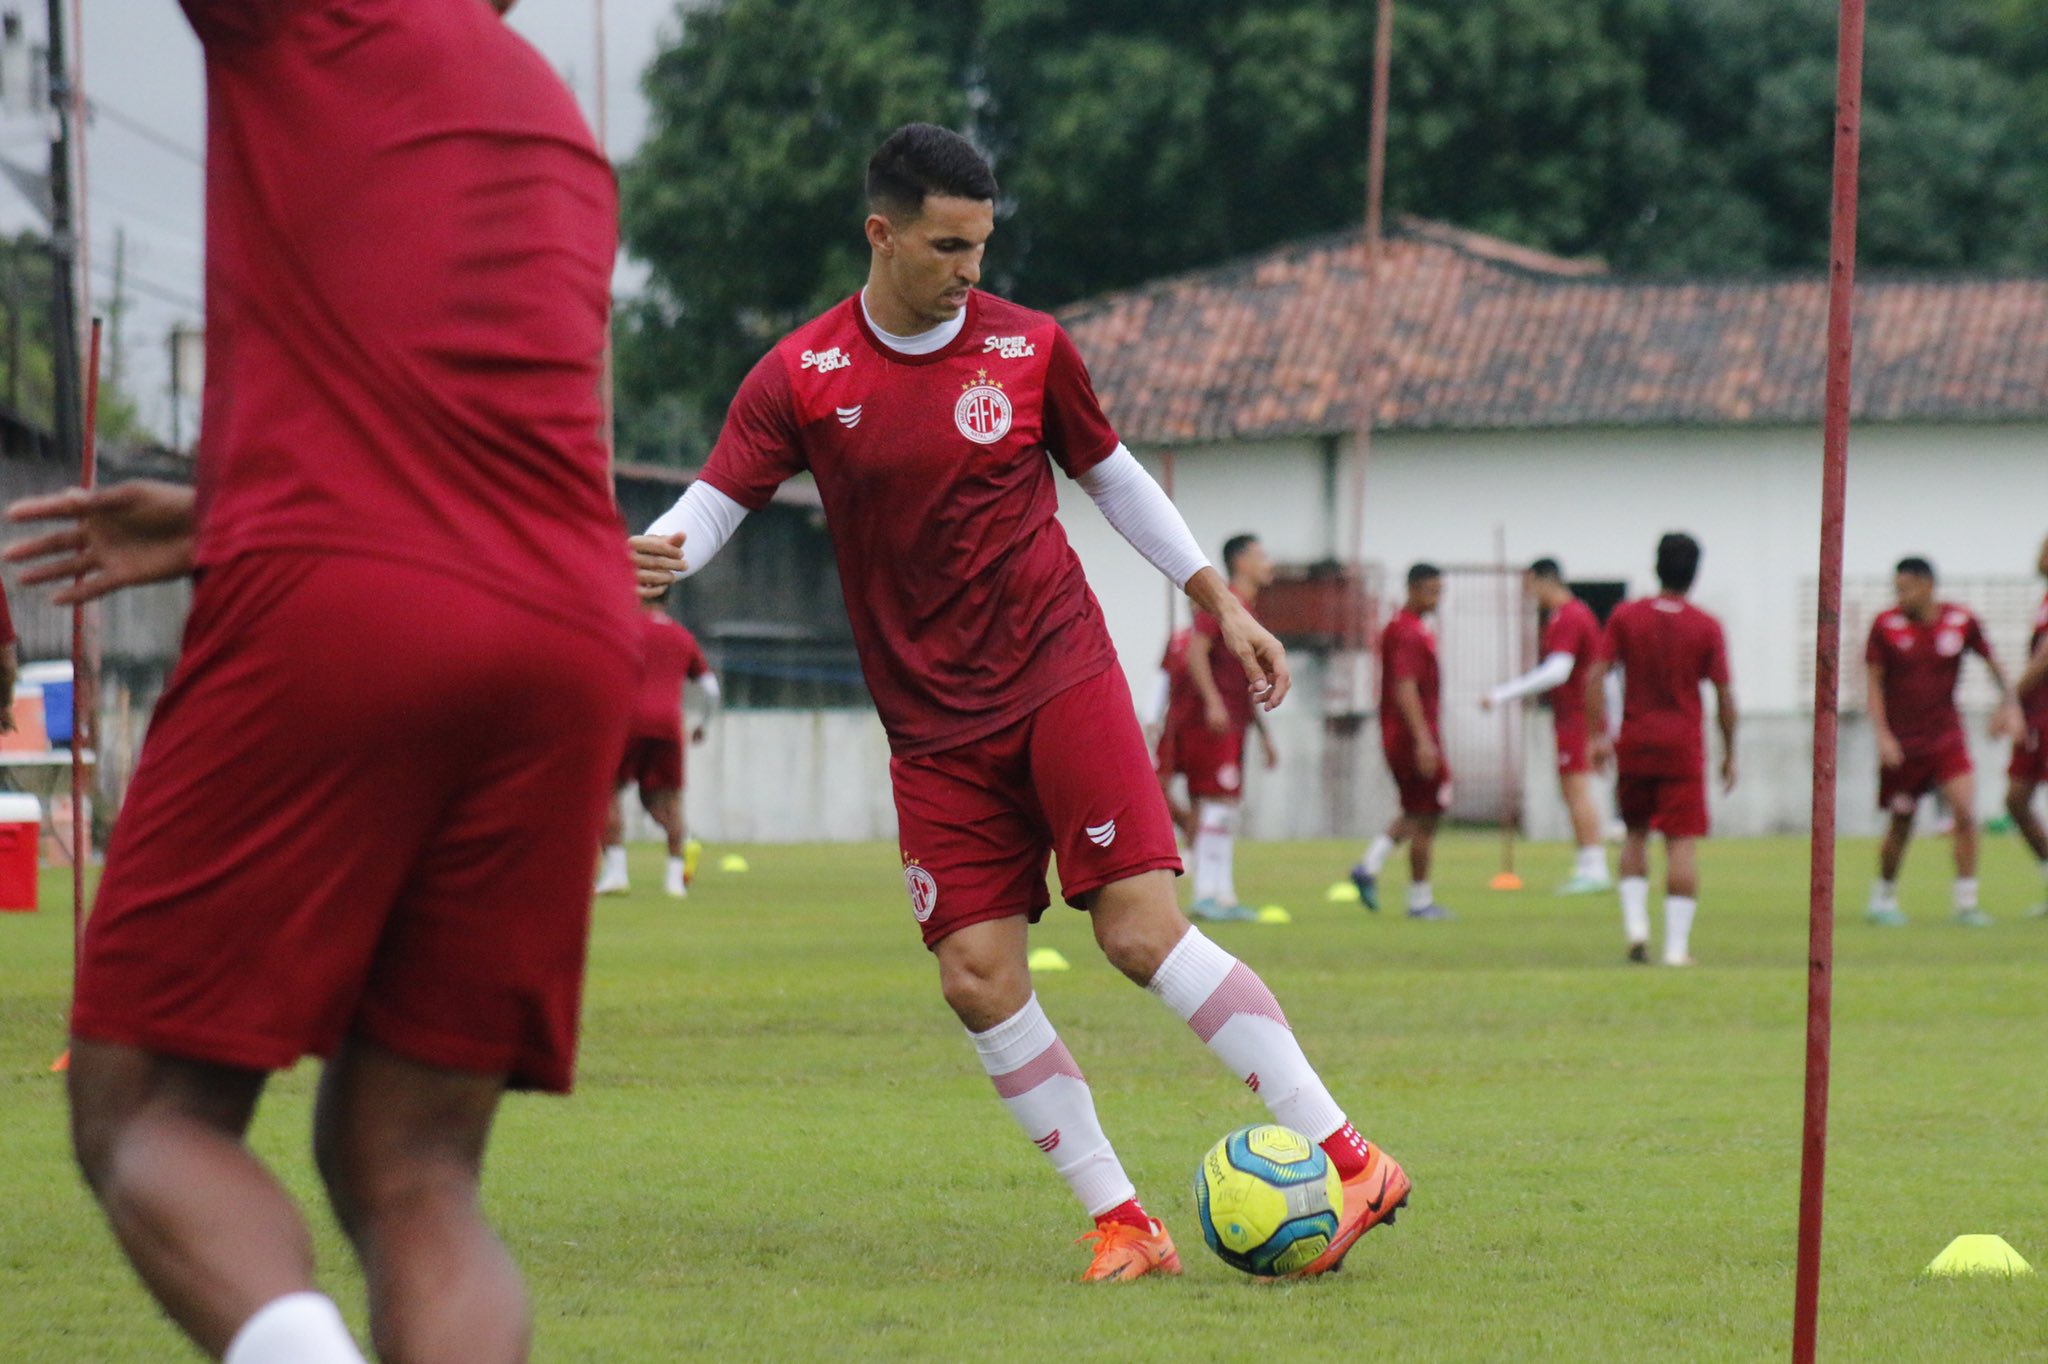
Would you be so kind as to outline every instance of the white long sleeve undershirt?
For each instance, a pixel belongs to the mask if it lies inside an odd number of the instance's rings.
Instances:
[[[1489,694],[1491,700],[1497,704],[1531,694],[1549,691],[1567,681],[1576,663],[1575,655],[1567,651],[1559,651],[1546,656],[1537,667],[1512,680],[1495,687]]]
[[[689,577],[706,565],[727,542],[748,514],[746,507],[699,478],[692,483],[679,500],[648,527],[646,535],[667,536],[680,531],[684,533],[683,553],[686,565],[679,578]]]
[[[1078,478],[1077,483],[1090,496],[1111,526],[1176,586],[1182,589],[1200,571],[1210,565],[1176,507],[1127,447],[1119,444],[1115,452]]]

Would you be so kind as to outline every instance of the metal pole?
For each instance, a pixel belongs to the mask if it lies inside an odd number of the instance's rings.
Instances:
[[[1817,609],[1806,1057],[1800,1200],[1792,1356],[1796,1364],[1810,1364],[1814,1358],[1821,1259],[1831,1035],[1841,598],[1852,353],[1861,92],[1864,38],[1864,0],[1840,0],[1831,254],[1828,308],[1823,473]]]
[[[61,459],[74,460],[79,453],[79,367],[77,313],[77,241],[74,231],[71,134],[75,105],[65,50],[66,25],[62,0],[47,0],[48,43],[47,69],[55,128],[50,161],[52,292],[51,330],[54,390],[53,428]]]

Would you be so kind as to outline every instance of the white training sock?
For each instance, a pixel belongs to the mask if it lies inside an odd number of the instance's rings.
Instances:
[[[1689,959],[1689,937],[1697,906],[1695,898],[1667,895],[1665,905],[1665,935],[1664,962],[1669,965],[1682,965]]]
[[[1896,881],[1880,878],[1873,881],[1868,909],[1875,911],[1898,909],[1897,885]]]
[[[303,1290],[277,1298],[259,1309],[236,1332],[223,1357],[223,1364],[366,1364],[334,1303],[323,1294]]]
[[[1191,926],[1161,964],[1146,988],[1182,1018],[1223,1063],[1265,1102],[1276,1121],[1318,1142],[1345,1126],[1346,1118],[1304,1055],[1277,1001],[1254,971]]]
[[[1236,904],[1238,899],[1234,883],[1234,839],[1238,821],[1238,807],[1233,801],[1203,800],[1197,805],[1198,829],[1193,855],[1196,866],[1195,899],[1211,899],[1224,906]]]
[[[1375,838],[1362,856],[1361,864],[1368,875],[1377,877],[1396,846],[1395,842],[1388,836],[1383,833]]]
[[[1135,1197],[1135,1191],[1099,1123],[1088,1084],[1064,1044],[1059,1040],[1034,994],[1015,1015],[985,1032],[969,1034],[985,1069],[1003,1102],[1034,1144],[1045,1153],[1091,1217],[1098,1216]]]
[[[1578,848],[1575,865],[1575,874],[1588,879],[1605,880],[1608,874],[1604,846],[1593,845]]]
[[[1433,904],[1433,888],[1429,881],[1412,881],[1407,889],[1407,906],[1411,911],[1424,909]]]
[[[672,856],[667,859],[665,879],[665,890],[668,895],[678,898],[687,898],[687,889],[685,875],[685,863],[682,857]]]
[[[601,857],[598,884],[600,888],[626,888],[629,884],[626,849],[622,844],[605,845]]]
[[[1953,904],[1956,912],[1960,913],[1976,910],[1978,906],[1978,880],[1973,877],[1966,878],[1958,877],[1953,884]]]
[[[1617,883],[1626,937],[1631,945],[1648,943],[1651,933],[1648,905],[1648,880],[1642,876],[1625,876]]]

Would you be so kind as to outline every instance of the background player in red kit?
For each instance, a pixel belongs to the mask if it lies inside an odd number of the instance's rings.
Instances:
[[[1551,707],[1555,735],[1560,789],[1570,815],[1577,851],[1573,875],[1557,892],[1569,895],[1601,892],[1610,888],[1598,810],[1591,788],[1591,769],[1583,686],[1598,653],[1601,626],[1592,610],[1571,591],[1555,558],[1537,559],[1526,573],[1526,585],[1548,617],[1543,633],[1541,662],[1533,669],[1493,689],[1480,703],[1485,711],[1512,699],[1542,692]]]
[[[1179,628],[1171,634],[1163,653],[1153,695],[1144,713],[1147,739],[1154,751],[1156,771],[1169,808],[1170,817],[1185,842],[1191,849],[1197,832],[1193,805],[1179,800],[1172,785],[1179,771],[1173,722],[1179,709],[1189,706],[1187,698],[1191,685],[1187,675],[1187,656],[1193,634],[1192,626]]]
[[[1399,792],[1400,812],[1386,831],[1374,840],[1350,874],[1367,909],[1378,910],[1378,875],[1395,846],[1410,841],[1410,877],[1407,917],[1422,920],[1448,920],[1451,912],[1436,903],[1430,881],[1434,832],[1450,800],[1451,771],[1443,751],[1439,719],[1440,675],[1435,637],[1427,622],[1442,597],[1442,573],[1434,564],[1417,563],[1408,570],[1406,602],[1384,628],[1380,642],[1380,716],[1382,748]]]
[[[2014,692],[2022,709],[2022,726],[2014,739],[2005,804],[2009,814],[2036,861],[2044,884],[2048,886],[2048,832],[2033,807],[2034,795],[2043,783],[2048,783],[2048,596],[2044,596],[2035,616],[2029,644],[2029,658],[2015,682]],[[2048,579],[2048,538],[2044,540],[2037,554],[2036,569],[2041,576]],[[2029,911],[2029,918],[2048,918],[2048,897]]]
[[[60,602],[196,571],[182,658],[158,708],[113,840],[78,968],[69,1077],[75,1153],[119,1240],[158,1301],[207,1354],[239,1364],[331,1364],[362,1359],[332,1302],[314,1291],[311,1241],[299,1211],[243,1140],[269,1072],[324,1054],[313,1146],[336,1215],[363,1263],[377,1352],[387,1360],[492,1362],[525,1359],[530,1331],[521,1278],[479,1210],[480,1163],[494,1112],[507,1085],[566,1090],[571,1081],[589,904],[589,864],[632,696],[636,610],[609,490],[598,393],[615,243],[614,179],[560,80],[479,0],[184,0],[206,54],[208,371],[196,492],[144,483],[28,501],[11,515],[77,522],[10,550],[36,582],[83,578]]]
[[[928,124],[899,128],[872,157],[868,172],[870,272],[865,289],[788,335],[747,376],[699,481],[635,544],[645,591],[707,562],[747,511],[765,506],[781,481],[808,469],[819,488],[866,681],[887,729],[909,905],[938,964],[941,985],[999,1095],[1096,1221],[1091,1281],[1180,1269],[1168,1232],[1144,1211],[1098,1121],[1087,1081],[1039,1006],[1026,965],[1027,925],[1047,908],[1046,867],[1056,852],[1065,901],[1087,912],[1108,960],[1171,1007],[1285,1123],[1320,1142],[1346,1180],[1343,1222],[1330,1248],[1303,1272],[1324,1273],[1406,1197],[1410,1181],[1393,1160],[1358,1136],[1307,1061],[1274,997],[1253,971],[1190,926],[1177,907],[1171,878],[1179,867],[1166,807],[1099,608],[1057,520],[1053,464],[1078,481],[1119,531],[1220,623],[1223,647],[1247,672],[1255,701],[1277,705],[1289,688],[1284,652],[1209,567],[1174,507],[1107,425],[1074,344],[1054,320],[975,289],[998,189],[985,161],[964,138]]]
[[[1258,730],[1268,768],[1277,765],[1277,753],[1246,690],[1227,675],[1226,659],[1219,646],[1222,639],[1221,622],[1213,613],[1196,613],[1185,659],[1186,682],[1178,707],[1169,707],[1168,729],[1175,768],[1185,775],[1194,811],[1192,914],[1197,918],[1230,921],[1257,920],[1257,914],[1239,902],[1234,882],[1234,842],[1241,814],[1245,731],[1250,727]],[[1255,535],[1234,535],[1223,547],[1224,568],[1233,595],[1249,610],[1255,611],[1258,594],[1273,581],[1272,561]]]
[[[1722,746],[1721,776],[1724,792],[1735,786],[1737,714],[1722,628],[1717,620],[1685,599],[1697,576],[1701,550],[1693,536],[1675,532],[1662,537],[1657,548],[1656,571],[1661,590],[1657,597],[1624,603],[1609,617],[1598,659],[1585,680],[1585,698],[1594,762],[1603,769],[1610,756],[1617,763],[1616,805],[1627,832],[1620,863],[1619,892],[1631,962],[1648,961],[1648,838],[1653,831],[1664,835],[1666,854],[1665,965],[1690,966],[1689,937],[1698,902],[1696,843],[1709,832],[1701,687],[1710,682],[1715,689]],[[1604,681],[1613,667],[1622,670],[1622,722],[1618,742],[1608,738]]]
[[[629,734],[617,775],[618,788],[637,787],[642,807],[663,829],[668,843],[664,890],[672,898],[685,898],[695,870],[690,864],[682,799],[686,767],[682,699],[685,683],[696,682],[713,708],[720,700],[718,681],[693,634],[656,604],[643,612],[640,687]],[[620,800],[609,803],[596,893],[621,895],[630,889]],[[703,742],[709,717],[690,732],[690,743]]]
[[[1903,926],[1907,920],[1898,903],[1896,882],[1921,797],[1938,791],[1954,819],[1954,915],[1959,924],[1982,927],[1992,922],[1978,905],[1974,767],[1954,697],[1964,657],[1973,651],[1983,659],[2002,693],[1993,734],[2017,734],[2020,722],[2005,677],[1975,615],[1962,606],[1937,601],[1935,571],[1926,558],[1903,558],[1895,567],[1896,606],[1874,619],[1865,652],[1869,713],[1880,759],[1879,808],[1890,816],[1866,918],[1881,926]]]

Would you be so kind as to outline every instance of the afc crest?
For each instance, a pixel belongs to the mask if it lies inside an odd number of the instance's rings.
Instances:
[[[1012,406],[1000,383],[988,381],[986,370],[981,370],[976,381],[966,384],[956,404],[954,415],[957,429],[967,439],[978,444],[989,445],[1001,440],[1011,429],[1013,418]]]

